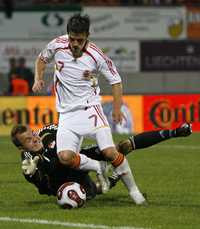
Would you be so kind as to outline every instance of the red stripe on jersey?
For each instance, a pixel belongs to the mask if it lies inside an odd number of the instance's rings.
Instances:
[[[95,44],[90,43],[90,46],[88,46],[97,52],[97,53],[101,55],[106,62],[107,65],[109,69],[113,76],[114,74],[115,76],[116,72],[113,67],[112,65],[112,61],[106,56],[105,55],[101,50],[94,45]]]
[[[68,42],[68,39],[67,38],[63,38],[59,37],[57,38],[56,38],[55,42],[58,43],[64,43]]]
[[[85,53],[89,55],[95,62],[97,65],[97,60],[95,58],[90,52],[86,50]]]
[[[56,80],[54,86],[55,92],[59,101],[60,104],[61,99],[60,101],[60,97],[57,90],[57,86],[60,81],[59,80],[57,76],[56,75]]]
[[[68,49],[69,49],[69,47],[65,47],[63,48],[59,48],[55,49],[56,52],[60,50],[60,51],[64,51]]]

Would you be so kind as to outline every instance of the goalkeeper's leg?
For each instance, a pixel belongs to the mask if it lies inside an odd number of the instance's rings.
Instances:
[[[148,147],[159,143],[166,140],[176,137],[185,137],[191,135],[192,131],[192,127],[191,124],[185,123],[179,127],[175,129],[169,130],[170,129],[165,130],[151,131],[144,132],[131,137],[128,139],[122,141],[117,145],[117,149],[122,153],[125,155],[126,155],[132,151],[138,149],[140,149]]]

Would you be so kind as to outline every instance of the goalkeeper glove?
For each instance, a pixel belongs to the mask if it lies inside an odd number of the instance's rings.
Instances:
[[[32,159],[26,159],[22,161],[22,167],[21,165],[22,170],[25,175],[29,175],[33,176],[35,173],[37,169],[37,165],[40,158],[39,156],[36,156]]]

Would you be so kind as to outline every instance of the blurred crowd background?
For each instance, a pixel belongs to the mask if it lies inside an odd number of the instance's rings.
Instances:
[[[130,40],[128,37],[122,39],[122,42],[127,48],[122,47],[115,50],[115,54],[118,55],[117,64],[118,69],[123,78],[125,94],[141,93],[145,94],[154,93],[194,93],[198,92],[198,85],[200,82],[199,72],[195,68],[184,71],[184,69],[175,69],[175,74],[172,68],[172,72],[157,69],[156,71],[146,71],[142,72],[137,70],[132,72],[124,70],[125,61],[130,62],[128,55],[128,45],[135,42],[135,41],[140,42],[140,48],[143,47],[143,38]],[[2,0],[0,3],[0,12],[3,14],[7,21],[10,20],[10,25],[14,21],[13,16],[15,12],[31,12],[42,11],[52,13],[55,9],[57,13],[53,17],[59,17],[59,10],[67,9],[72,10],[80,10],[85,7],[108,8],[117,7],[134,9],[135,7],[144,8],[165,8],[165,7],[173,9],[176,7],[200,7],[200,0],[94,0],[13,0]],[[31,90],[34,78],[34,73],[33,60],[30,66],[30,60],[27,61],[26,56],[12,55],[9,54],[12,50],[9,46],[6,50],[8,55],[7,59],[8,65],[7,70],[0,70],[0,95],[32,95]],[[169,41],[175,41],[177,46],[192,39],[181,39],[177,43],[176,33],[183,28],[182,21],[177,23],[176,29],[172,28],[170,32],[175,37]],[[53,74],[47,71],[47,81],[49,78],[49,82],[46,87],[42,95],[53,95],[53,86],[50,82]],[[187,43],[185,47],[190,54],[199,48],[198,38],[195,43]],[[4,48],[7,42],[13,42],[12,46],[14,46],[15,38],[1,38],[0,34],[0,50]],[[110,94],[110,90],[106,84],[104,85],[102,93],[105,94]],[[28,45],[37,41],[38,43],[38,38],[30,38]],[[27,38],[16,39],[16,42],[24,42],[24,45],[27,41]],[[155,42],[166,42],[166,39],[160,38]],[[198,21],[198,14],[194,14],[193,19]],[[140,61],[142,66],[144,58],[140,57],[138,61]],[[40,39],[46,44],[49,40]],[[0,18],[0,28],[3,23]],[[133,53],[129,53],[134,60]],[[113,42],[110,38],[106,41]],[[179,19],[179,15],[177,15],[177,22]],[[103,78],[101,83],[104,83]],[[119,38],[116,36],[115,40]],[[150,38],[149,41],[154,40]],[[196,56],[198,62],[198,55]]]
[[[39,128],[43,124],[57,122],[57,113],[55,109],[54,89],[52,80],[54,64],[49,65],[45,74],[45,89],[40,93],[33,96],[32,89],[34,77],[34,62],[41,49],[54,38],[66,33],[66,25],[70,16],[75,12],[88,13],[91,19],[90,40],[100,47],[104,53],[113,60],[122,78],[124,94],[122,108],[126,118],[122,126],[117,126],[112,123],[111,88],[103,77],[99,77],[104,111],[108,118],[113,132],[124,133],[148,131],[157,128],[173,128],[185,121],[193,123],[193,131],[200,131],[200,43],[200,0],[0,0],[0,7],[0,130],[0,134],[9,134],[13,124],[18,123],[30,124],[32,128]]]
[[[3,0],[0,4],[1,7],[5,7],[5,6],[9,8],[33,6],[45,4],[48,5],[54,4],[67,5],[71,5],[92,6],[170,6],[186,4],[199,4],[199,0],[94,0],[45,0]]]

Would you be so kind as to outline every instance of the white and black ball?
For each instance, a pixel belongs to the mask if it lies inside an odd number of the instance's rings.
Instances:
[[[83,187],[79,184],[75,182],[67,182],[60,186],[60,187],[57,192],[57,201],[58,205],[65,209],[78,208],[82,207],[85,204],[86,200],[86,193]]]

